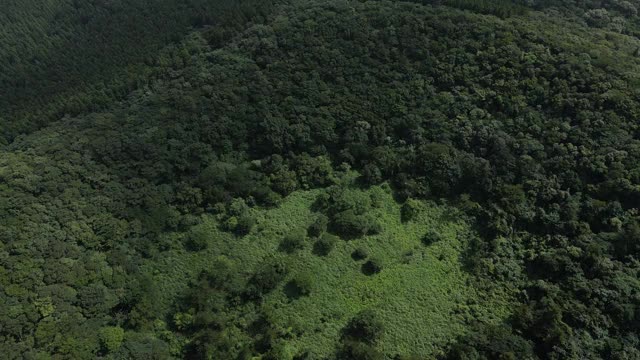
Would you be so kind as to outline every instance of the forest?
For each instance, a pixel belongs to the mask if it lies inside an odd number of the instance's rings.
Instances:
[[[640,359],[640,58],[639,0],[188,0],[61,0],[55,1],[9,0],[0,15],[0,355],[7,359],[208,359],[269,360]]]

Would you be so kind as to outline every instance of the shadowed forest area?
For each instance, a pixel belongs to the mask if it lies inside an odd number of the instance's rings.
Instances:
[[[8,1],[0,16],[0,352],[8,359],[442,359],[639,359],[640,342],[640,87],[639,1],[329,0],[134,0],[128,1],[64,0],[60,1]]]

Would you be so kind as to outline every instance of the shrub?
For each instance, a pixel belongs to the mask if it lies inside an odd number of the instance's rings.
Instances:
[[[292,253],[296,251],[304,248],[305,237],[302,232],[297,231],[289,234],[285,236],[280,245],[280,250],[288,253]]]
[[[223,229],[227,231],[235,231],[238,225],[238,218],[235,216],[230,216],[230,217],[226,219],[222,225]]]
[[[363,248],[357,248],[352,252],[351,256],[354,260],[359,261],[357,260],[362,260],[366,259],[369,255],[367,250]]]
[[[346,327],[343,330],[343,340],[361,342],[368,344],[374,344],[380,339],[384,331],[384,326],[375,313],[371,310],[363,310],[350,320]]]
[[[308,296],[312,292],[314,283],[313,278],[310,274],[306,273],[296,275],[291,281],[289,281],[285,287],[285,292],[288,297],[294,299],[304,296]]]
[[[610,24],[611,18],[607,10],[605,9],[592,9],[585,12],[584,17],[585,20],[589,26],[603,28]]]
[[[416,200],[412,199],[407,199],[403,205],[401,209],[401,222],[408,222],[414,220],[420,212],[420,202]]]
[[[203,250],[207,248],[209,244],[209,235],[204,229],[198,228],[192,228],[188,235],[187,242],[187,248],[192,251],[199,251]]]
[[[318,214],[318,215],[315,220],[309,227],[307,231],[308,236],[313,237],[318,237],[324,233],[327,229],[328,223],[329,221],[327,217],[323,214]]]
[[[279,342],[272,346],[272,347],[269,351],[262,359],[267,360],[292,360],[300,358],[296,356],[296,348],[288,342]]]
[[[122,328],[115,326],[117,327],[105,327],[100,330],[99,338],[102,346],[107,352],[113,352],[119,349],[123,341],[124,337],[124,331]]]
[[[318,239],[314,245],[313,252],[315,255],[322,256],[326,256],[332,251],[336,244],[338,240],[336,236],[326,233]]]
[[[370,276],[378,273],[382,270],[383,266],[382,262],[380,259],[374,258],[368,261],[362,265],[362,270],[363,274]]]
[[[363,182],[368,185],[376,185],[382,182],[383,178],[382,173],[378,166],[374,164],[368,164],[363,167],[361,177]]]
[[[316,209],[322,209],[328,216],[331,230],[343,237],[348,238],[356,238],[364,235],[380,233],[381,227],[376,220],[369,212],[372,206],[372,200],[366,193],[337,186],[333,186],[328,189],[318,197],[314,205]]]
[[[337,358],[340,360],[380,360],[384,359],[383,354],[372,346],[368,344],[360,342],[354,341],[345,341],[339,353]]]
[[[333,215],[333,222],[335,231],[340,235],[347,238],[355,238],[365,235],[378,234],[381,230],[381,226],[373,217],[368,214],[362,215],[357,215],[352,209]]]
[[[250,298],[260,298],[271,291],[276,288],[279,283],[286,277],[288,270],[285,264],[280,261],[273,261],[275,262],[268,263],[262,266],[251,278],[247,289],[247,293]]]
[[[269,176],[271,183],[272,188],[277,192],[283,196],[285,196],[296,190],[298,184],[296,178],[296,173],[287,169],[288,168],[283,168],[273,173]]]
[[[228,213],[233,216],[239,216],[246,213],[249,209],[244,199],[240,198],[236,198],[238,199],[233,199],[233,201],[229,204],[229,208]]]
[[[432,245],[433,244],[442,240],[442,238],[441,234],[435,231],[431,230],[428,230],[422,238],[422,243],[426,246]]]
[[[224,256],[219,256],[214,258],[208,268],[200,274],[200,278],[206,281],[211,288],[221,290],[230,293],[240,293],[244,286],[241,274],[233,262]]]
[[[235,233],[240,236],[248,235],[252,229],[255,225],[256,221],[254,217],[247,212],[241,215],[237,219],[237,224],[235,228]]]
[[[300,184],[303,189],[308,189],[316,187],[320,187],[330,185],[336,181],[330,159],[325,156],[311,157],[309,154],[304,153],[294,158],[294,167]]]
[[[272,191],[264,191],[266,192],[262,193],[259,199],[265,205],[269,207],[274,207],[278,205],[282,199],[282,196],[276,192]]]

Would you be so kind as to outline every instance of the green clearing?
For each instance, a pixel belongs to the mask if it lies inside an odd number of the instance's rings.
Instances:
[[[378,347],[386,354],[436,354],[438,350],[464,332],[467,321],[480,320],[491,323],[499,322],[508,315],[509,303],[504,296],[480,294],[471,284],[470,275],[462,269],[461,256],[465,242],[473,232],[453,208],[431,202],[421,202],[421,210],[416,218],[404,224],[400,220],[401,205],[394,201],[389,186],[383,185],[364,190],[352,189],[348,191],[364,192],[374,199],[373,213],[384,228],[380,234],[347,241],[339,241],[328,256],[317,256],[312,251],[314,239],[306,238],[304,249],[288,254],[277,250],[285,234],[307,229],[317,215],[310,209],[321,190],[297,191],[287,197],[278,208],[255,210],[257,225],[249,235],[239,238],[218,229],[218,222],[214,216],[206,215],[200,227],[210,234],[210,245],[205,251],[193,252],[178,249],[164,253],[162,259],[152,265],[165,309],[187,288],[188,283],[216,257],[224,256],[233,261],[248,275],[264,260],[271,257],[284,257],[290,270],[287,279],[266,297],[260,306],[281,327],[290,330],[291,337],[283,341],[297,353],[306,352],[313,358],[321,358],[335,351],[341,330],[352,316],[364,309],[374,309],[385,324],[385,333]],[[312,278],[311,293],[306,296],[294,297],[284,289],[288,281],[302,274]],[[383,265],[382,271],[374,275],[364,275],[361,267],[368,259],[355,260],[350,256],[356,248],[366,249],[369,259],[379,259]],[[423,245],[421,239],[428,230],[439,232],[442,240],[429,246]]]

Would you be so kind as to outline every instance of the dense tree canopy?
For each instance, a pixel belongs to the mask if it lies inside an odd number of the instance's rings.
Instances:
[[[50,2],[10,1],[0,16],[0,32],[7,43],[0,50],[0,253],[0,353],[10,358],[95,358],[312,359],[308,349],[292,347],[289,340],[305,336],[294,326],[282,327],[274,314],[278,306],[303,306],[310,296],[327,290],[316,285],[319,274],[292,273],[296,257],[309,250],[319,263],[336,254],[353,254],[350,265],[364,285],[384,280],[385,273],[399,269],[351,243],[383,233],[390,220],[378,215],[387,207],[369,187],[389,190],[401,206],[400,221],[410,232],[430,215],[426,203],[458,208],[449,215],[473,223],[473,235],[464,235],[464,262],[475,291],[500,294],[504,287],[514,294],[508,315],[498,321],[475,314],[469,315],[460,336],[432,346],[433,354],[389,354],[378,342],[393,336],[366,299],[353,306],[358,315],[349,319],[348,311],[320,315],[334,331],[332,358],[377,359],[416,355],[456,359],[631,359],[640,357],[640,162],[638,1],[346,1],[161,1],[66,1]],[[277,214],[288,231],[266,231],[264,209],[277,210],[284,199],[301,191],[315,195],[311,222],[294,223],[295,214]],[[219,238],[241,250],[259,236],[276,238],[280,247],[259,243],[265,254],[247,263],[221,246]],[[411,257],[445,247],[446,230],[432,229],[415,234],[425,244],[411,251],[404,266],[411,267]],[[158,290],[162,281],[154,265],[187,267],[173,295]],[[191,259],[205,251],[220,251],[196,272],[183,263],[163,264],[170,252]]]

